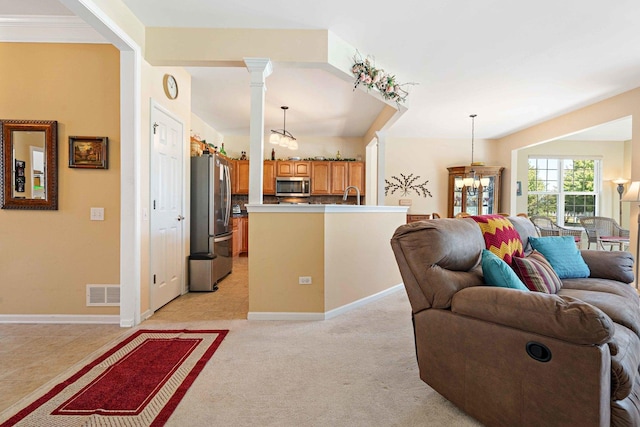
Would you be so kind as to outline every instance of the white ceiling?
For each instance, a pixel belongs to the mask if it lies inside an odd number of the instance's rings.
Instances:
[[[540,0],[536,2],[501,0],[412,1],[408,0],[356,2],[333,0],[314,2],[294,0],[180,0],[122,0],[146,26],[329,29],[364,54],[374,55],[377,65],[396,75],[399,81],[419,83],[409,87],[408,110],[389,131],[391,136],[445,138],[467,138],[471,135],[469,114],[476,113],[475,132],[476,138],[498,138],[565,113],[640,86],[640,33],[637,29],[640,7],[638,0],[617,0],[611,3],[600,0]],[[296,135],[360,135],[382,107],[382,103],[321,71],[280,69],[275,63],[274,72],[267,80],[267,128],[282,127],[281,105],[288,105],[287,128]],[[248,132],[248,73],[244,70],[189,68],[193,75],[193,111],[221,132],[231,134]],[[69,11],[54,0],[0,0],[0,15],[68,15]],[[605,135],[606,140],[625,139],[619,136]]]

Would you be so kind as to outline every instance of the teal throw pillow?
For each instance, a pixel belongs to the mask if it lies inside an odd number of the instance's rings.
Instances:
[[[529,237],[529,241],[532,247],[543,255],[551,265],[560,279],[577,278],[584,278],[589,277],[590,271],[581,254],[577,247],[573,236],[550,236],[546,237]]]
[[[529,290],[520,279],[508,264],[489,250],[484,249],[482,253],[482,266],[485,283],[493,286],[517,289],[527,291]]]

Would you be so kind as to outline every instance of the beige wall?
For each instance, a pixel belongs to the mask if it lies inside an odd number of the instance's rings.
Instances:
[[[325,311],[324,300],[324,247],[324,214],[318,213],[297,214],[293,213],[251,213],[249,217],[249,245],[251,252],[249,259],[249,312],[288,312],[321,313]],[[311,276],[313,283],[309,285],[298,285],[298,276]]]
[[[359,155],[364,161],[366,146],[361,138],[308,136],[294,134],[299,144],[299,149],[295,151],[268,143],[269,134],[265,134],[263,155],[263,159],[271,159],[271,150],[275,149],[276,159],[286,159],[293,157],[309,158],[319,156],[323,156],[326,158],[335,158],[339,150],[342,158],[353,158],[357,159]],[[246,150],[249,156],[249,136],[224,135],[225,149],[230,157],[235,158],[239,158],[242,150]]]
[[[637,119],[632,121],[632,137],[628,160],[630,164],[630,174],[626,177],[636,181],[640,181],[640,149],[633,150],[640,140],[640,116],[640,87],[580,109],[507,136],[498,140],[501,149],[498,153],[500,157],[500,161],[505,164],[511,164],[517,162],[517,155],[515,150],[543,142],[549,141],[615,120],[630,116]],[[505,194],[506,206],[510,206],[512,195],[508,190]],[[506,170],[506,182],[508,186],[511,179],[511,170]],[[635,216],[636,210],[631,214]]]
[[[119,51],[108,45],[0,43],[0,58],[4,58],[0,83],[0,117],[7,119],[58,120],[58,189],[59,209],[55,211],[0,210],[0,283],[2,287],[0,298],[0,314],[118,314],[118,307],[85,307],[86,284],[119,284],[120,171],[119,70]],[[109,170],[68,169],[68,135],[109,136]],[[105,207],[105,221],[90,221],[90,207]]]
[[[274,213],[250,212],[249,217],[251,255],[249,259],[249,314],[264,313],[325,313],[379,293],[401,283],[401,279],[389,241],[397,227],[405,223],[406,217],[404,212],[368,212],[364,209],[360,212],[338,213]],[[297,282],[300,276],[312,276],[312,285],[301,285]]]
[[[389,241],[396,229],[406,221],[405,213],[367,213],[353,214],[338,213],[325,216],[325,311],[329,311],[385,290],[402,282]]]
[[[416,183],[421,184],[428,180],[427,188],[433,197],[426,197],[418,196],[414,190],[405,197],[398,190],[393,194],[389,193],[385,198],[385,206],[397,206],[400,199],[411,199],[412,205],[409,210],[409,214],[429,214],[437,212],[444,217],[447,213],[448,177],[447,167],[466,165],[471,163],[471,139],[397,138],[388,138],[386,150],[385,179],[390,181],[392,176],[402,179],[399,174],[420,176]],[[499,146],[494,140],[475,140],[474,151],[474,161],[482,161],[487,165],[509,167],[509,163],[502,163],[499,159],[497,153]]]

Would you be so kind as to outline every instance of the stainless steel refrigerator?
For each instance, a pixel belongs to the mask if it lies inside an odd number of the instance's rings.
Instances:
[[[189,277],[189,290],[194,291],[217,291],[217,283],[232,271],[232,237],[231,214],[231,182],[229,165],[227,159],[216,154],[205,154],[199,157],[191,157],[191,211]]]

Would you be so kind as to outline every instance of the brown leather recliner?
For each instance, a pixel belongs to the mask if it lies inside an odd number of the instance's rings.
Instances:
[[[640,426],[640,307],[637,292],[629,285],[633,280],[633,257],[627,252],[581,251],[592,274],[587,279],[565,279],[558,295],[523,291],[484,285],[480,262],[484,241],[479,226],[471,219],[440,219],[412,223],[399,227],[392,238],[391,243],[412,308],[417,358],[421,379],[468,414],[488,426]],[[530,252],[528,237],[537,233],[528,218],[509,217],[522,238],[526,253]]]

